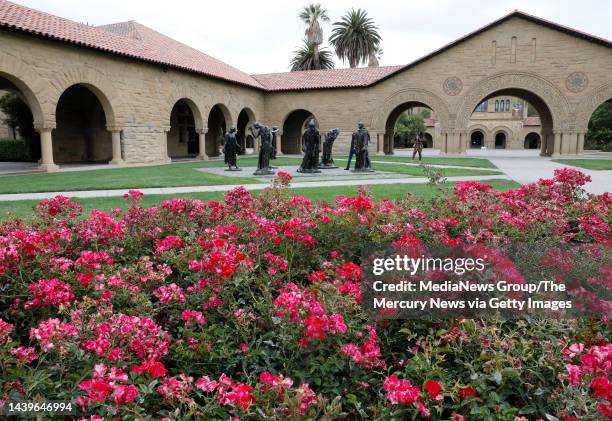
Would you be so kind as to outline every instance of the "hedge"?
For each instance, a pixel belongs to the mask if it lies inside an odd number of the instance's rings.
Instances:
[[[26,143],[22,140],[0,139],[0,161],[30,161],[31,159],[29,149]]]

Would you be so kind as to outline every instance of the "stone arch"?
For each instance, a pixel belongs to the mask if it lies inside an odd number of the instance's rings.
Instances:
[[[525,135],[523,142],[523,149],[541,149],[542,137],[538,132],[535,131],[531,131]]]
[[[248,136],[250,136],[248,128],[250,126],[256,122],[256,118],[254,113],[251,108],[247,107],[243,107],[237,114],[237,120],[236,125],[237,133],[236,137],[238,142],[242,149],[242,154],[246,153],[246,148],[253,149],[254,145],[252,143],[252,135],[251,140],[247,146],[247,140]]]
[[[281,126],[282,133],[280,143],[280,147],[281,153],[300,154],[302,150],[301,140],[305,123],[312,118],[316,121],[318,127],[318,120],[315,114],[309,110],[300,108],[288,112],[282,120],[283,122]]]
[[[36,76],[29,66],[25,66],[22,62],[4,54],[0,53],[0,77],[7,80],[19,90],[33,115],[34,125],[41,127],[47,123],[52,124],[53,120],[51,116],[44,113],[42,105],[44,99],[44,89],[41,83],[42,78]]]
[[[481,147],[486,145],[486,142],[488,142],[491,136],[491,132],[487,126],[480,124],[474,124],[469,127],[467,134],[467,144],[466,146],[468,149],[473,148]],[[483,136],[480,140],[480,144],[475,143],[477,136],[474,135],[478,132]]]
[[[168,157],[174,159],[198,156],[200,155],[200,136],[205,136],[202,132],[203,124],[202,116],[199,108],[195,102],[190,98],[182,97],[175,101],[167,117],[168,128],[166,136],[166,148]]]
[[[450,115],[449,108],[446,102],[432,92],[426,90],[415,88],[406,88],[392,94],[377,105],[376,110],[373,114],[370,126],[374,129],[380,131],[384,130],[388,117],[395,109],[403,104],[409,103],[422,104],[433,110],[436,114],[440,126],[440,130],[444,130],[449,127],[450,119]]]
[[[77,67],[60,74],[52,83],[49,92],[51,110],[47,111],[54,117],[60,97],[69,88],[75,85],[82,85],[91,91],[98,99],[103,107],[106,118],[107,125],[113,127],[121,126],[124,121],[126,114],[124,111],[123,102],[114,85],[105,74],[96,69],[84,67]]]
[[[205,127],[203,115],[202,111],[206,108],[204,107],[196,101],[197,95],[193,89],[183,88],[183,89],[175,89],[165,102],[162,112],[162,118],[165,123],[169,125],[169,121],[172,110],[179,101],[184,101],[189,107],[193,113],[196,130],[199,132]]]
[[[549,124],[551,130],[561,130],[567,128],[570,107],[567,99],[557,87],[547,80],[539,76],[530,73],[516,72],[507,72],[491,76],[479,82],[468,91],[458,105],[456,111],[456,122],[455,127],[459,130],[464,130],[468,127],[470,118],[476,107],[485,99],[500,95],[512,95],[525,99],[535,107],[541,115],[543,125]],[[546,110],[550,113],[550,122],[545,121],[547,116],[541,114]]]
[[[575,122],[575,126],[576,130],[583,133],[587,131],[590,118],[597,107],[603,103],[612,99],[612,83],[607,83],[590,91],[585,95],[585,99],[579,104]]]
[[[393,154],[394,144],[394,126],[401,113],[414,106],[423,106],[431,109],[436,116],[438,123],[438,130],[444,130],[449,124],[450,118],[447,104],[440,98],[431,92],[422,89],[414,88],[407,88],[395,92],[380,103],[372,117],[371,126],[375,131],[383,134],[382,148],[385,154]]]
[[[211,156],[218,156],[221,154],[222,140],[226,130],[234,124],[230,110],[224,103],[217,103],[209,109],[206,123],[207,131],[205,137],[205,143],[206,155]]]
[[[109,162],[113,158],[112,137],[111,132],[116,130],[113,110],[104,93],[90,84],[78,83],[69,86],[65,89],[57,100],[56,109],[54,113],[55,119],[55,129],[52,134],[53,142],[53,155],[58,163],[104,163]]]

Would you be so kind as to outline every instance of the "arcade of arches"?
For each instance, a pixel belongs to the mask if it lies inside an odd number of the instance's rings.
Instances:
[[[128,57],[124,52],[110,52],[92,44],[88,47],[78,39],[60,42],[56,33],[33,36],[26,24],[11,31],[0,29],[0,92],[11,92],[30,109],[31,121],[22,122],[23,127],[0,128],[0,133],[28,133],[39,147],[41,167],[53,172],[61,164],[89,162],[135,163],[166,162],[171,158],[204,158],[221,156],[224,131],[235,125],[243,153],[256,153],[258,146],[248,128],[257,121],[277,129],[278,153],[301,154],[301,135],[308,121],[314,118],[322,134],[335,127],[342,131],[334,146],[335,154],[347,153],[357,122],[363,121],[371,133],[371,154],[392,154],[395,148],[395,127],[400,115],[416,108],[427,109],[425,146],[439,149],[442,155],[462,155],[472,148],[501,149],[538,149],[543,156],[582,155],[589,121],[596,107],[612,98],[612,44],[608,41],[515,11],[412,64],[402,66],[319,71],[316,78],[302,77],[296,72],[261,75],[249,75],[218,61],[214,67],[208,56],[194,52],[199,67],[187,72],[170,61]],[[124,36],[124,31],[111,25],[88,28],[93,32],[115,31],[112,36]],[[15,5],[10,13],[40,13]],[[184,45],[165,37],[180,50]],[[80,23],[65,21],[78,30]]]

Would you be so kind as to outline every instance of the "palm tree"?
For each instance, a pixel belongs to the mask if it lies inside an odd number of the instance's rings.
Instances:
[[[379,46],[381,45],[377,45],[375,49],[371,52],[369,57],[368,60],[368,67],[379,67],[379,61],[381,58],[383,54],[383,49]]]
[[[303,8],[298,17],[307,25],[305,32],[305,35],[308,45],[312,46],[314,53],[314,57],[315,69],[319,69],[319,47],[323,41],[323,31],[320,22],[329,22],[329,18],[327,15],[327,10],[322,7],[320,3],[311,3]]]
[[[300,47],[294,51],[294,55],[291,61],[291,71],[312,70],[330,69],[334,68],[333,53],[326,48],[323,48],[315,51],[315,46],[311,44],[305,39]]]
[[[329,41],[334,48],[337,55],[341,60],[348,60],[350,67],[354,68],[362,63],[366,63],[369,58],[371,53],[380,45],[382,39],[377,32],[378,28],[368,16],[366,11],[361,9],[353,9],[340,19],[340,21],[333,24],[332,34]]]

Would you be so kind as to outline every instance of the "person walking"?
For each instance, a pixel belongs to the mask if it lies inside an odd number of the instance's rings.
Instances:
[[[423,137],[421,133],[418,133],[416,136],[413,150],[412,159],[413,161],[418,152],[419,160],[420,162],[422,159],[423,141]]]

